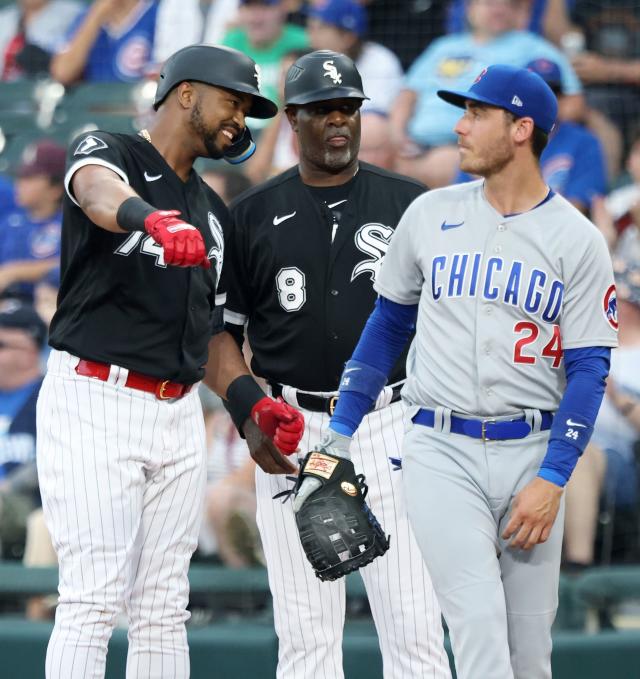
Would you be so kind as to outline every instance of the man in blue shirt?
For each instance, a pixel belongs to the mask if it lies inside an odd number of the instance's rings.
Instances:
[[[564,107],[572,120],[580,116],[583,104],[581,85],[568,61],[560,51],[548,41],[530,32],[518,30],[519,13],[517,0],[467,0],[467,16],[470,26],[469,32],[445,36],[433,42],[410,68],[405,79],[404,86],[393,107],[391,118],[395,146],[401,150],[401,158],[397,167],[397,171],[417,178],[433,188],[446,185],[453,181],[458,159],[454,129],[458,117],[456,111],[436,96],[439,89],[463,90],[469,87],[480,71],[492,64],[501,64],[523,67],[534,58],[546,58],[559,64],[564,94],[568,97]]]
[[[17,207],[0,216],[0,295],[7,297],[17,297],[31,299],[33,294],[33,282],[38,280],[59,263],[61,223],[61,201],[64,189],[63,182],[66,152],[63,147],[49,140],[42,140],[32,146],[26,148],[17,171],[15,186]]]
[[[603,151],[599,141],[592,132],[582,125],[559,119],[550,135],[548,144],[542,153],[540,162],[541,172],[546,183],[556,192],[562,195],[582,212],[588,214],[594,197],[605,195],[607,190],[606,165]],[[558,97],[560,116],[562,115],[562,103],[564,96],[562,92],[561,72],[557,63],[547,59],[541,58],[528,63],[527,68],[541,76],[547,83]],[[475,178],[460,171],[457,175],[455,183],[461,183]]]
[[[90,82],[135,82],[152,73],[167,55],[158,53],[157,36],[162,17],[161,0],[97,0],[77,18],[68,31],[66,45],[52,60],[50,70],[55,79],[66,85],[82,80]],[[177,49],[192,43],[192,32],[188,22],[177,22],[172,27],[173,48]]]
[[[32,307],[6,301],[0,309],[0,551],[3,557],[20,556],[24,539],[27,516],[39,503],[35,457],[36,417],[36,402],[42,379],[40,351],[44,345],[47,334],[46,326]]]

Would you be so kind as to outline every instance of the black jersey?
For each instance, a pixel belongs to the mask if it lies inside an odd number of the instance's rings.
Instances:
[[[138,135],[115,134],[97,131],[80,136],[69,148],[65,184],[67,192],[63,207],[61,268],[62,272],[57,311],[51,323],[50,345],[86,359],[114,364],[155,377],[190,384],[202,378],[207,360],[207,346],[213,330],[216,286],[221,271],[224,248],[223,230],[229,227],[229,213],[221,199],[192,171],[186,183],[179,178],[153,145]],[[95,225],[77,205],[70,184],[73,173],[88,164],[102,165],[113,170],[146,201],[159,209],[178,209],[183,219],[198,228],[203,235],[212,268],[166,266],[162,249],[146,232],[113,233]]]
[[[361,162],[359,171],[348,184],[328,189],[313,189],[303,184],[297,166],[243,194],[231,205],[232,231],[227,245],[223,283],[227,293],[225,308],[225,327],[236,335],[246,321],[249,342],[253,353],[252,368],[256,374],[269,380],[309,391],[336,391],[344,364],[351,356],[377,296],[372,285],[395,228],[408,205],[426,189],[420,183]],[[390,375],[389,383],[404,379],[404,353]]]

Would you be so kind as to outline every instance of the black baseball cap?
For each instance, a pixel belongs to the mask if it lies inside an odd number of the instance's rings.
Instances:
[[[6,301],[0,308],[0,328],[11,328],[24,330],[32,337],[38,348],[42,348],[46,341],[48,332],[46,325],[33,306],[10,301]]]

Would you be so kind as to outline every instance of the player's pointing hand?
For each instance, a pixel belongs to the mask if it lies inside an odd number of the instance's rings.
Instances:
[[[516,548],[530,549],[537,544],[545,542],[548,538],[557,515],[563,490],[560,486],[539,477],[534,477],[515,497],[512,504],[512,514],[502,535],[505,540],[512,538],[509,547]]]
[[[165,264],[184,267],[196,266],[200,265],[206,269],[210,268],[210,263],[207,256],[204,240],[198,229],[178,218],[180,212],[176,210],[158,210],[148,215],[144,221],[145,229],[159,245],[163,247]]]

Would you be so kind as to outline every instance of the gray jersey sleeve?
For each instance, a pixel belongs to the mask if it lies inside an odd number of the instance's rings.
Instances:
[[[408,305],[419,303],[424,280],[422,272],[417,256],[418,252],[415,241],[421,224],[420,217],[423,211],[421,206],[429,194],[422,194],[406,210],[399,223],[391,240],[389,248],[382,262],[379,273],[374,284],[374,288],[378,294],[397,303]]]
[[[617,346],[617,311],[611,259],[604,238],[595,227],[589,230],[584,249],[575,264],[566,284],[564,304],[561,327],[563,348],[568,349],[592,346]]]

